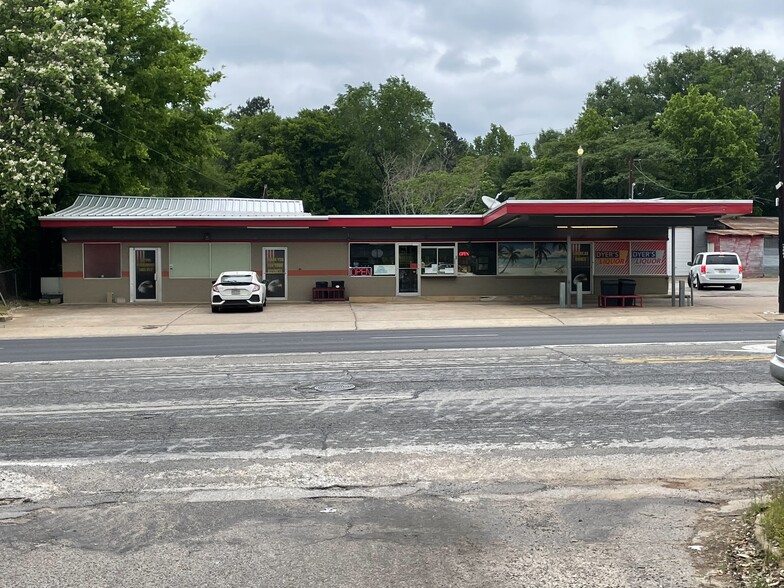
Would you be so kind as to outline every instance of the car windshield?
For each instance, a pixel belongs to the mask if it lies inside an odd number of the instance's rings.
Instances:
[[[734,255],[723,255],[719,254],[717,255],[708,255],[706,258],[706,264],[715,265],[738,265],[738,258]]]
[[[246,285],[251,283],[252,279],[252,275],[234,275],[232,276],[224,276],[221,280],[221,284],[228,285]]]

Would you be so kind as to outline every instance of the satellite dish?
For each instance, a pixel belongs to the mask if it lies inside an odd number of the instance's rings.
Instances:
[[[494,209],[501,205],[499,201],[494,198],[487,196],[482,196],[481,198],[486,207],[490,210]]]

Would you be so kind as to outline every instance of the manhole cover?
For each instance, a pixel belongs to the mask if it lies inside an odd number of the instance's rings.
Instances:
[[[353,384],[345,383],[327,383],[314,386],[314,389],[321,392],[339,392],[351,390],[355,389],[357,387]]]

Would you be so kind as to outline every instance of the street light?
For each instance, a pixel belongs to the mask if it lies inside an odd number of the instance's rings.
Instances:
[[[582,187],[582,158],[584,151],[580,145],[577,151],[578,158],[577,179],[577,199],[581,199]]]

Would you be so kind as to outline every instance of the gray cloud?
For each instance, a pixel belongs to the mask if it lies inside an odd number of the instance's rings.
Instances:
[[[379,84],[391,76],[403,76],[432,99],[437,119],[450,123],[466,139],[486,133],[494,122],[522,140],[532,142],[539,131],[549,128],[564,129],[575,122],[586,96],[600,81],[645,73],[645,64],[688,48],[744,46],[784,58],[784,4],[779,0],[659,0],[655,6],[633,0],[528,0],[512,2],[505,0],[386,0],[332,0],[326,3],[309,0],[173,0],[169,7],[175,19],[207,50],[204,66],[224,71],[225,79],[213,88],[215,106],[236,106],[257,95],[268,97],[281,115],[292,116],[300,110],[331,104],[346,85]]]

